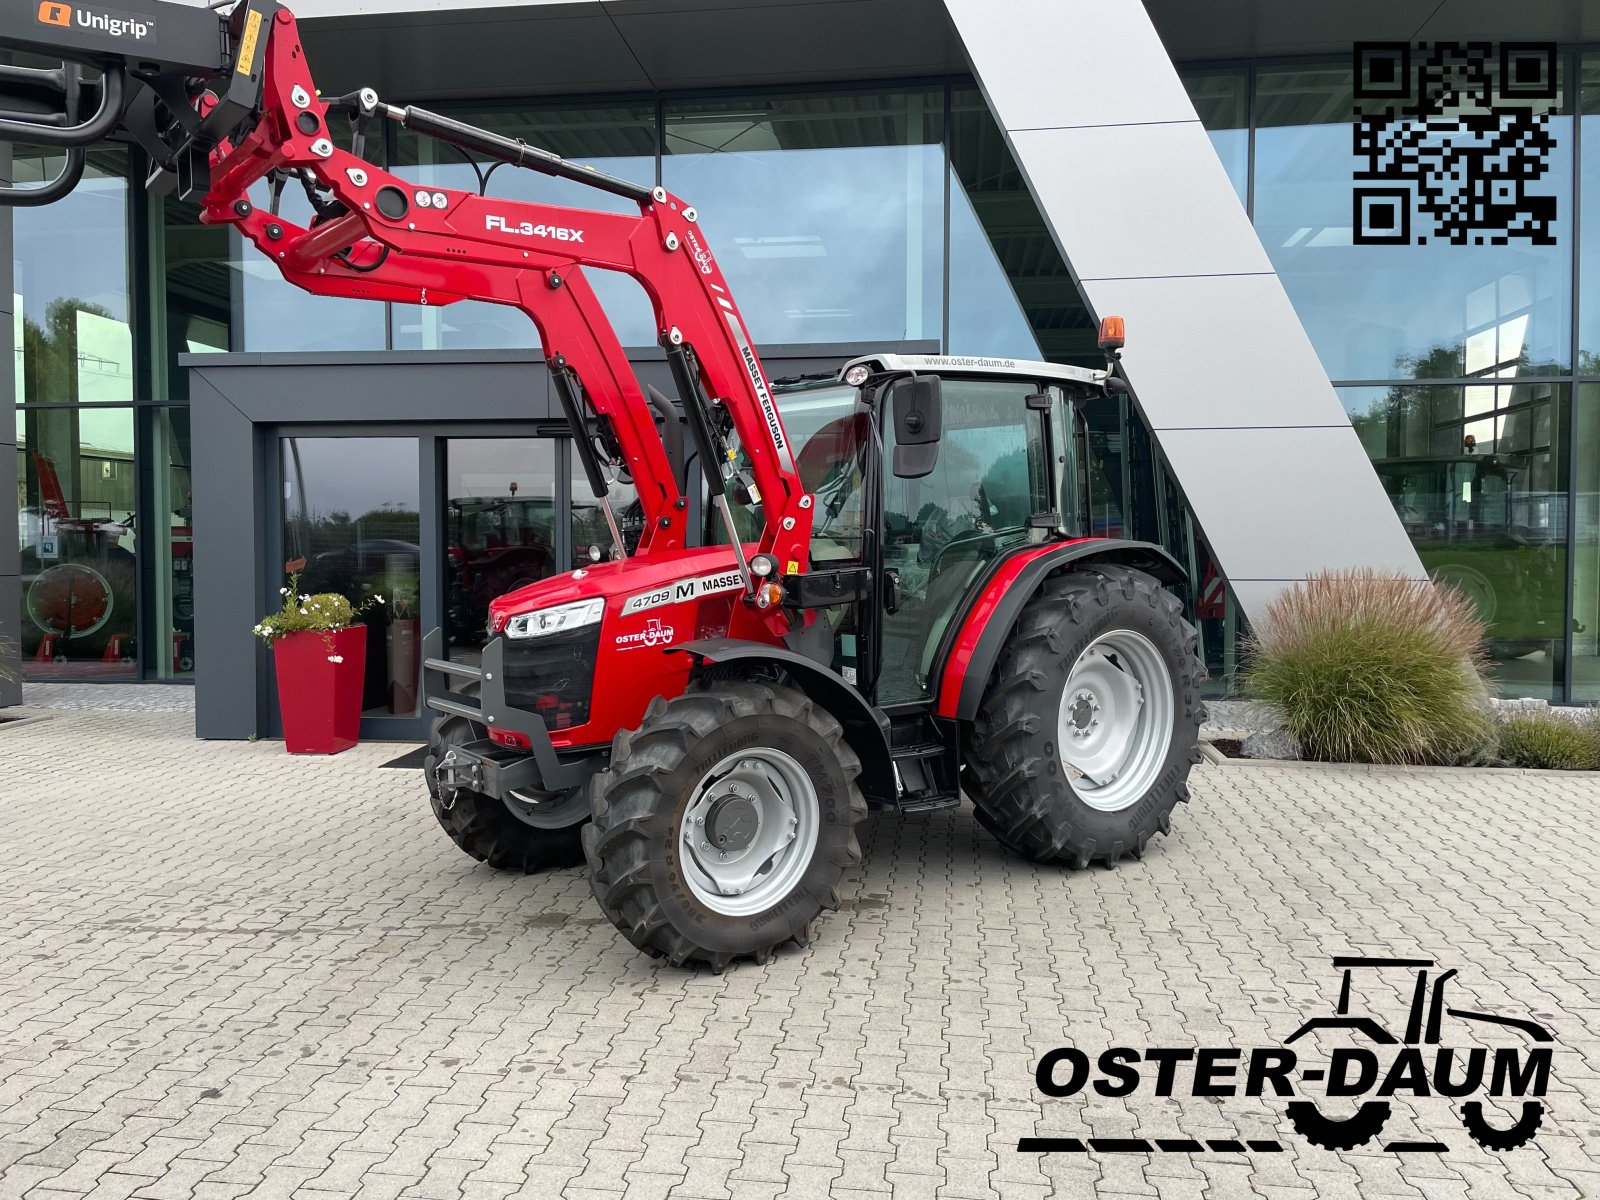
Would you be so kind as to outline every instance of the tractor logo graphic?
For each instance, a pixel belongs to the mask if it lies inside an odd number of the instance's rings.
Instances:
[[[1326,1073],[1328,1097],[1364,1097],[1350,1116],[1333,1117],[1309,1099],[1294,1100],[1285,1111],[1296,1131],[1313,1144],[1331,1149],[1349,1149],[1375,1140],[1392,1114],[1388,1097],[1398,1092],[1420,1096],[1434,1095],[1460,1100],[1459,1120],[1475,1142],[1490,1150],[1512,1150],[1532,1140],[1542,1121],[1552,1051],[1553,1033],[1536,1022],[1446,1006],[1446,985],[1458,972],[1452,969],[1431,977],[1432,959],[1335,958],[1332,965],[1344,971],[1335,1015],[1310,1019],[1285,1041],[1286,1047],[1320,1031],[1342,1031],[1371,1043],[1375,1048],[1343,1046],[1332,1051]],[[1352,971],[1367,969],[1413,969],[1415,976],[1406,1026],[1401,1037],[1370,1016],[1352,1015],[1350,999]],[[1534,1045],[1528,1048],[1509,1047],[1457,1049],[1445,1045],[1445,1019],[1515,1030]],[[1520,1115],[1503,1127],[1486,1114],[1481,1094],[1497,1101],[1521,1101]],[[1385,1149],[1445,1150],[1443,1143],[1389,1143]],[[1302,1080],[1321,1080],[1323,1071],[1305,1070]],[[1390,1057],[1382,1047],[1398,1047]]]
[[[1336,956],[1332,965],[1344,973],[1334,1015],[1312,1017],[1276,1047],[1110,1047],[1095,1057],[1071,1045],[1047,1052],[1036,1065],[1036,1086],[1045,1096],[1129,1096],[1146,1085],[1158,1096],[1282,1098],[1288,1124],[1311,1145],[1330,1150],[1349,1150],[1376,1141],[1390,1122],[1394,1095],[1447,1100],[1474,1143],[1490,1151],[1511,1151],[1530,1143],[1543,1122],[1554,1040],[1552,1032],[1534,1021],[1449,1006],[1445,992],[1457,970],[1436,971],[1433,960]],[[1272,1140],[1032,1137],[1019,1140],[1018,1151],[1090,1152],[1223,1151],[1280,1151],[1284,1146]],[[1413,971],[1402,1031],[1352,1006],[1352,976],[1367,971]],[[1375,1147],[1391,1153],[1439,1153],[1450,1149],[1444,1142],[1394,1139]],[[1492,1037],[1496,1043],[1458,1046],[1456,1036],[1470,1033]]]
[[[662,624],[659,618],[651,617],[643,629],[632,633],[618,635],[614,642],[619,649],[628,649],[669,645],[673,642],[676,632],[673,626]]]

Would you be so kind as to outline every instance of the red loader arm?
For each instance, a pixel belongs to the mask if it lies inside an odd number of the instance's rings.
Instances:
[[[244,0],[226,20],[226,58],[200,91],[191,67],[183,81],[166,75],[144,80],[169,106],[172,123],[197,127],[186,146],[212,133],[204,162],[188,166],[190,195],[203,196],[203,222],[235,225],[292,283],[315,294],[438,306],[469,299],[516,306],[535,322],[575,437],[592,430],[607,460],[631,474],[647,521],[638,552],[684,546],[688,510],[646,399],[582,268],[589,266],[628,273],[647,291],[715,502],[724,507],[725,475],[761,507],[760,548],[790,574],[806,570],[812,513],[766,378],[736,304],[698,226],[695,209],[664,191],[597,173],[538,149],[424,110],[383,105],[370,90],[329,101],[316,90],[292,14],[269,0]],[[499,199],[459,190],[416,186],[360,157],[367,122],[383,119],[503,161],[598,188],[639,203],[638,216]],[[248,188],[269,175],[276,187],[298,176],[319,214],[303,228],[252,204]],[[100,67],[109,79],[138,73],[98,47],[91,53],[32,24],[23,34],[0,33],[0,44],[46,50]],[[357,131],[356,154],[337,148],[328,132],[329,113],[349,113]],[[139,0],[140,9],[160,8],[172,24],[207,14]],[[734,480],[729,430],[748,461],[749,477]],[[597,497],[606,492],[591,450],[579,447]],[[240,100],[246,81],[260,85],[254,105]],[[23,136],[0,120],[0,137]],[[192,110],[171,102],[188,94]]]

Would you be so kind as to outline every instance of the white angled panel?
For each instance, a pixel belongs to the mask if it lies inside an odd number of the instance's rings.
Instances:
[[[1154,279],[1096,280],[1082,285],[1087,300],[1098,314],[1125,317],[1128,340],[1122,358],[1148,423],[1157,434],[1172,428],[1255,426],[1348,426],[1348,419],[1276,275],[1267,274]]]
[[[1420,576],[1424,573],[1239,202],[1207,139],[1141,0],[944,0],[972,65],[1058,244],[1095,315],[1124,315],[1130,340],[1124,360],[1136,399],[1248,616],[1283,583],[1322,569],[1367,566]]]
[[[1296,579],[1321,570],[1364,566],[1422,576],[1421,565],[1352,429],[1343,428],[1192,429],[1164,431],[1158,440],[1227,576],[1231,579]]]
[[[1000,123],[1008,130],[1195,120],[1195,109],[1175,71],[1128,73],[1130,64],[1169,59],[1139,0],[944,0]]]
[[[1013,132],[1011,141],[1037,195],[1050,197],[1050,218],[1058,230],[1071,230],[1073,272],[1082,280],[1106,277],[1187,275],[1270,271],[1274,270],[1201,124],[1195,122]]]

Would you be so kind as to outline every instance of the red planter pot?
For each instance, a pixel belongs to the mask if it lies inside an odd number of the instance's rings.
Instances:
[[[366,650],[366,627],[358,625],[330,633],[312,631],[293,633],[273,640],[277,685],[287,751],[296,754],[334,754],[357,745],[362,708]]]

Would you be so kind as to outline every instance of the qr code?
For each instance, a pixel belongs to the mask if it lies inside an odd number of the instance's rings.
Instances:
[[[1541,245],[1554,245],[1557,200],[1545,181],[1555,143],[1548,120],[1559,104],[1555,43],[1436,42],[1432,43],[1362,42],[1355,45],[1353,242],[1376,245],[1507,245],[1513,237]]]

